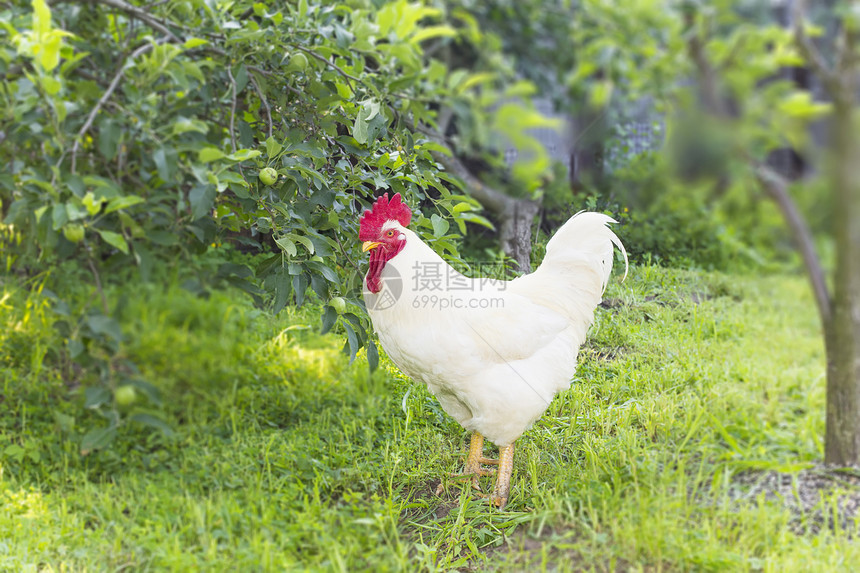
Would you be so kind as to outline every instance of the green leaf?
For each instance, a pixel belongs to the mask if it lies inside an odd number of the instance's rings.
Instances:
[[[482,216],[475,213],[466,212],[461,214],[460,218],[465,221],[483,226],[494,231],[495,229],[494,225],[489,220]]]
[[[367,342],[367,357],[370,370],[371,373],[375,371],[378,368],[379,360],[378,350],[374,341],[369,339]]]
[[[447,147],[437,143],[428,141],[416,146],[416,149],[431,151],[435,151],[443,154],[450,157],[453,155],[452,151]]]
[[[104,212],[106,214],[123,209],[127,208],[145,201],[142,197],[134,195],[115,197],[109,200],[106,208]]]
[[[358,337],[355,331],[349,322],[343,321],[342,324],[345,330],[347,335],[348,345],[348,351],[350,358],[351,363],[353,361],[359,349]]]
[[[122,125],[112,117],[108,117],[100,122],[98,133],[98,144],[99,150],[105,158],[111,160],[115,158],[119,148],[119,144],[122,133]]]
[[[449,222],[437,214],[434,213],[431,217],[431,223],[433,228],[433,232],[435,237],[439,238],[445,235],[449,228]]]
[[[37,39],[40,39],[51,32],[51,12],[45,0],[32,0],[33,13],[32,26],[33,32]]]
[[[473,211],[474,207],[471,203],[465,202],[460,202],[455,205],[451,211],[454,215],[464,212],[469,211]]]
[[[67,350],[71,359],[74,360],[84,352],[85,348],[84,344],[80,340],[76,339],[67,339]]]
[[[258,150],[244,149],[240,149],[236,151],[236,152],[226,156],[227,159],[238,162],[244,161],[255,158],[262,155],[262,152]]]
[[[189,191],[189,200],[191,207],[193,221],[199,219],[208,215],[213,207],[217,191],[214,185],[206,184],[199,184]]]
[[[271,159],[276,157],[278,153],[282,150],[283,146],[279,143],[271,136],[266,140],[266,148],[267,156]]]
[[[166,153],[162,146],[153,153],[153,160],[155,163],[160,178],[165,182],[169,182],[171,178],[171,172]]]
[[[308,285],[308,281],[304,273],[293,276],[292,281],[296,299],[296,306],[301,307],[304,301],[305,295]]]
[[[97,408],[102,405],[109,402],[112,399],[111,394],[105,387],[89,387],[85,389],[85,402],[84,407],[90,409]]]
[[[353,138],[360,144],[366,144],[367,140],[367,122],[363,115],[363,110],[357,114],[353,128]]]
[[[114,340],[119,341],[122,339],[122,331],[119,322],[113,318],[99,314],[88,317],[87,323],[93,332],[100,335],[105,335]]]
[[[91,191],[88,191],[84,197],[82,198],[82,202],[87,211],[90,215],[94,215],[100,211],[102,203],[106,200],[102,198],[96,199],[94,195]]]
[[[497,74],[492,72],[480,72],[478,73],[470,74],[465,80],[456,87],[456,93],[461,94],[476,86],[491,82],[496,79]]]
[[[805,120],[813,119],[829,113],[832,108],[832,104],[823,102],[819,103],[814,101],[810,92],[804,91],[797,91],[782,100],[779,104],[779,110],[790,116]]]
[[[275,292],[275,298],[272,312],[275,314],[279,313],[286,305],[289,301],[289,297],[292,292],[292,285],[289,275],[281,269],[275,276],[274,282]]]
[[[161,419],[153,415],[145,413],[136,413],[129,417],[130,420],[159,430],[165,435],[169,437],[174,435],[173,429],[165,422]]]
[[[20,463],[23,459],[26,452],[24,448],[17,444],[11,444],[5,448],[4,453],[5,456],[14,459]]]
[[[191,49],[208,44],[209,42],[208,40],[201,38],[197,38],[193,37],[187,39],[182,46],[186,49]]]
[[[132,379],[126,379],[125,383],[133,386],[142,392],[150,402],[157,406],[161,405],[162,402],[158,388],[152,384],[140,378],[134,378]]]
[[[52,211],[52,215],[53,229],[58,230],[62,228],[64,224],[68,221],[68,212],[66,208],[65,204],[56,203],[53,207]]]
[[[363,102],[362,109],[365,110],[366,117],[365,118],[368,122],[379,114],[381,107],[380,103],[375,100],[368,100]]]
[[[305,246],[310,255],[314,255],[314,246],[310,239],[307,237],[295,234],[296,233],[289,233],[286,235],[291,241],[298,242]]]
[[[608,80],[595,82],[593,85],[589,95],[589,103],[593,108],[600,109],[604,107],[608,104],[612,94],[614,86],[612,81]]]
[[[317,261],[309,261],[307,264],[309,268],[313,269],[319,273],[328,281],[334,284],[339,284],[340,282],[339,278],[337,274],[334,270],[322,263]]]
[[[326,306],[323,315],[322,319],[322,323],[321,334],[325,334],[329,332],[337,321],[338,315],[337,311],[331,306]]]
[[[283,249],[290,257],[295,257],[297,254],[297,249],[295,243],[291,239],[286,236],[279,238],[275,241],[277,245]]]
[[[446,25],[435,25],[419,29],[410,39],[411,44],[417,44],[428,39],[440,37],[454,37],[457,35],[457,31],[453,27]]]
[[[199,161],[204,163],[208,163],[225,157],[225,154],[221,150],[214,147],[205,147],[199,151],[198,156]]]
[[[96,230],[105,242],[118,249],[125,254],[129,254],[129,248],[125,238],[121,234],[96,228]]]
[[[101,449],[108,446],[116,438],[116,429],[113,425],[108,427],[92,429],[83,436],[80,446],[80,451],[81,455],[85,456],[95,450]]]
[[[198,119],[191,119],[184,117],[179,117],[172,125],[172,135],[178,135],[192,131],[202,133],[204,134],[208,132],[209,127],[206,123]]]

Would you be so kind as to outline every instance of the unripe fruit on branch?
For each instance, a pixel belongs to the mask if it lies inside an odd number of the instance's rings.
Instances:
[[[125,385],[116,389],[114,398],[119,406],[129,406],[135,402],[136,398],[136,392],[134,387],[130,385]]]
[[[77,224],[69,224],[63,227],[63,233],[66,239],[73,243],[77,243],[84,239],[85,231],[83,225]]]
[[[259,179],[266,185],[273,185],[278,179],[278,173],[274,168],[268,167],[260,171],[259,175]]]

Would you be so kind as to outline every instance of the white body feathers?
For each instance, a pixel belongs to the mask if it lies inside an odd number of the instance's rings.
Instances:
[[[478,432],[500,447],[512,443],[543,414],[556,393],[568,387],[575,372],[577,356],[611,272],[614,244],[627,256],[620,241],[606,224],[616,222],[602,213],[578,213],[562,226],[548,243],[545,258],[535,272],[510,281],[466,278],[448,265],[412,232],[391,219],[382,229],[395,228],[406,238],[405,248],[384,265],[380,292],[372,293],[365,288],[364,299],[381,344],[394,363],[412,379],[426,383],[445,411],[466,429]]]

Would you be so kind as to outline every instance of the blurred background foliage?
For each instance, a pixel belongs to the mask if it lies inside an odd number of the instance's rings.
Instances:
[[[173,0],[151,4],[121,0],[78,2],[0,2],[0,236],[4,283],[40,293],[40,312],[53,312],[58,344],[45,348],[45,356],[61,367],[67,387],[93,415],[80,445],[84,453],[108,445],[121,425],[131,421],[170,432],[150,405],[160,401],[158,387],[142,377],[124,347],[133,335],[120,329],[124,297],[107,297],[106,290],[131,283],[182,284],[187,291],[205,297],[225,288],[241,288],[267,313],[311,301],[321,308],[323,330],[342,332],[350,357],[365,348],[372,368],[378,360],[360,294],[363,258],[357,240],[358,217],[381,192],[400,192],[415,209],[414,226],[424,240],[456,265],[487,260],[510,266],[514,255],[504,241],[505,211],[494,211],[485,190],[535,209],[533,243],[525,246],[539,256],[543,241],[576,210],[597,209],[614,215],[632,259],[693,268],[744,269],[796,263],[778,211],[762,196],[750,162],[768,163],[792,181],[791,193],[816,232],[827,231],[828,196],[815,176],[828,106],[804,69],[780,3],[567,0],[297,1],[277,4],[248,1]],[[534,133],[556,129],[567,146],[560,159]],[[829,11],[812,13],[826,51]],[[646,147],[633,145],[636,127],[648,127]],[[149,400],[126,408],[129,387]],[[550,103],[548,114],[534,109],[537,99]],[[9,334],[3,344],[28,344]]]

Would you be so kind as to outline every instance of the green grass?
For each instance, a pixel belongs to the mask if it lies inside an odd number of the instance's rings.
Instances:
[[[310,307],[273,318],[253,308],[241,294],[220,293],[204,301],[178,289],[138,285],[109,295],[112,302],[123,300],[124,356],[140,366],[142,376],[161,390],[163,403],[138,405],[169,420],[174,436],[126,424],[111,449],[80,456],[79,437],[101,419],[82,405],[87,376],[61,364],[51,310],[31,285],[0,284],[0,571],[202,570],[225,571],[342,570],[447,570],[850,571],[860,558],[856,524],[816,533],[792,534],[795,514],[762,496],[738,496],[733,476],[756,468],[793,472],[821,460],[824,425],[824,357],[814,305],[801,276],[752,277],[709,274],[641,267],[623,285],[613,284],[607,294],[610,307],[599,310],[574,383],[518,442],[512,497],[505,511],[495,510],[446,477],[441,497],[434,494],[441,477],[458,470],[466,437],[423,387],[412,384],[385,361],[372,377],[361,357],[352,364],[340,353],[341,335],[316,335],[318,309]]]

